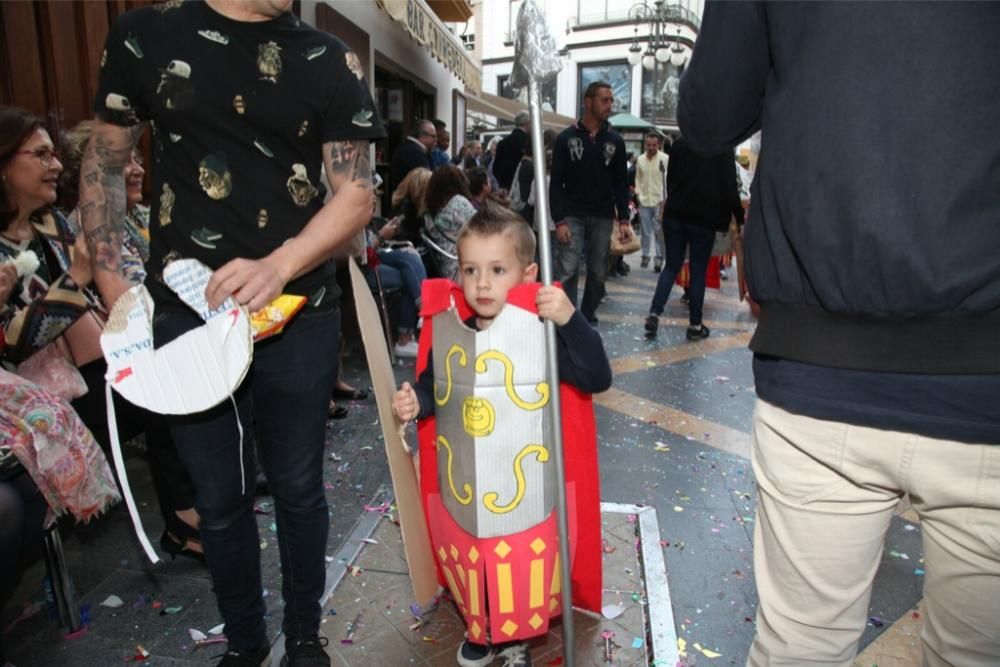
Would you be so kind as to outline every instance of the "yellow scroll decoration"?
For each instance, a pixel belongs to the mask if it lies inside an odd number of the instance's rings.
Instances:
[[[451,361],[453,356],[458,356],[458,364],[463,368],[467,366],[467,356],[463,348],[457,344],[453,344],[446,355],[445,363],[446,385],[445,393],[443,397],[438,396],[437,389],[437,383],[435,383],[435,401],[438,406],[444,406],[450,399],[453,385]]]
[[[513,364],[507,356],[496,350],[490,350],[478,355],[475,364],[475,373],[484,374],[487,369],[487,362],[491,360],[499,361],[504,367],[504,379],[506,391],[510,400],[521,409],[529,411],[540,409],[548,403],[550,391],[548,383],[543,381],[536,385],[535,390],[539,396],[539,400],[530,403],[520,398],[515,391],[513,380],[514,372]],[[450,388],[450,375],[449,377],[449,390]]]
[[[501,514],[508,513],[516,509],[524,497],[526,484],[521,461],[530,454],[535,454],[538,463],[546,463],[549,458],[549,452],[543,445],[531,444],[525,446],[514,459],[514,473],[517,483],[517,491],[512,501],[507,505],[497,505],[499,494],[491,491],[483,495],[483,503],[485,507],[495,514]]]
[[[444,436],[438,435],[437,440],[437,448],[439,451],[442,446],[447,450],[447,477],[451,492],[455,499],[462,505],[467,505],[471,503],[472,499],[472,490],[471,485],[467,483],[463,484],[463,490],[466,494],[464,498],[459,496],[454,483],[453,474],[453,455],[451,447],[447,440]]]

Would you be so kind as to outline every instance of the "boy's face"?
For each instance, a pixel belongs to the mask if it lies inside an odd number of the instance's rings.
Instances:
[[[457,248],[460,262],[459,274],[463,292],[467,302],[477,314],[480,328],[487,326],[501,311],[507,300],[508,292],[518,284],[535,282],[538,266],[534,263],[525,266],[518,260],[514,242],[508,235],[502,234],[486,236],[471,234],[462,239]]]

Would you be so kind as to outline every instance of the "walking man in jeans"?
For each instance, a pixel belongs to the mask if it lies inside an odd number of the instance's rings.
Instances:
[[[590,324],[598,324],[596,311],[604,295],[612,230],[617,229],[623,241],[628,240],[629,223],[627,161],[624,140],[606,123],[612,109],[613,97],[609,83],[599,81],[589,84],[584,93],[584,118],[561,132],[554,143],[550,187],[550,205],[558,242],[556,251],[557,275],[571,302],[576,306],[579,266],[582,252],[586,249],[587,280],[580,310]]]
[[[644,142],[645,152],[637,158],[635,165],[635,191],[638,199],[641,228],[641,268],[647,268],[650,261],[650,252],[653,251],[653,271],[659,273],[662,269],[664,257],[664,238],[661,224],[663,205],[666,195],[665,181],[668,162],[668,156],[660,150],[660,138],[656,133],[651,132],[646,135]]]
[[[741,227],[744,220],[744,213],[739,197],[734,157],[731,149],[709,158],[696,154],[682,135],[673,142],[667,174],[667,199],[664,209],[663,226],[667,247],[666,267],[660,274],[645,326],[647,337],[656,336],[659,321],[677,275],[683,267],[685,252],[689,247],[690,288],[689,293],[689,326],[685,335],[689,341],[707,338],[711,332],[702,322],[707,270],[717,232],[726,232],[734,219]]]
[[[252,507],[256,448],[274,496],[282,573],[284,666],[329,667],[319,630],[329,518],[322,477],[326,415],[335,380],[340,326],[339,293],[330,252],[359,232],[370,219],[372,195],[369,141],[384,135],[358,56],[332,35],[309,27],[289,12],[292,0],[209,0],[205,2],[163,3],[126,12],[114,23],[107,38],[95,106],[99,120],[81,167],[80,206],[97,282],[119,270],[125,185],[121,172],[145,121],[154,121],[154,190],[147,286],[155,302],[154,339],[158,348],[204,322],[161,282],[164,266],[174,258],[195,258],[215,270],[204,295],[213,310],[231,296],[255,312],[283,293],[307,296],[308,304],[281,334],[255,346],[252,366],[234,395],[237,411],[229,400],[206,412],[169,418],[180,457],[193,480],[204,550],[229,646],[220,667],[254,667],[271,664],[260,569],[260,540]],[[332,195],[326,206],[319,178],[324,165]]]

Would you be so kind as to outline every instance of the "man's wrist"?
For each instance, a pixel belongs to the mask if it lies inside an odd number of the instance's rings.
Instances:
[[[265,259],[272,263],[273,267],[285,284],[292,281],[298,274],[302,263],[297,252],[297,237],[291,237],[280,246],[270,253]]]

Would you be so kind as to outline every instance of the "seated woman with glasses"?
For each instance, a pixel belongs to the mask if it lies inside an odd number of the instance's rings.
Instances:
[[[55,209],[59,176],[64,168],[41,121],[25,110],[0,106],[0,294],[0,321],[6,341],[0,359],[8,369],[16,369],[27,360],[48,365],[68,364],[77,367],[87,390],[83,395],[74,390],[72,405],[105,451],[110,448],[104,390],[106,367],[99,341],[107,311],[99,296],[89,288],[92,278],[90,258],[83,235],[77,235],[69,221]],[[191,492],[162,418],[115,397],[119,434],[124,441],[146,431],[154,482],[166,526],[161,545],[171,556],[180,553],[201,558]],[[19,276],[15,264],[23,265]],[[34,260],[25,266],[24,257]]]

